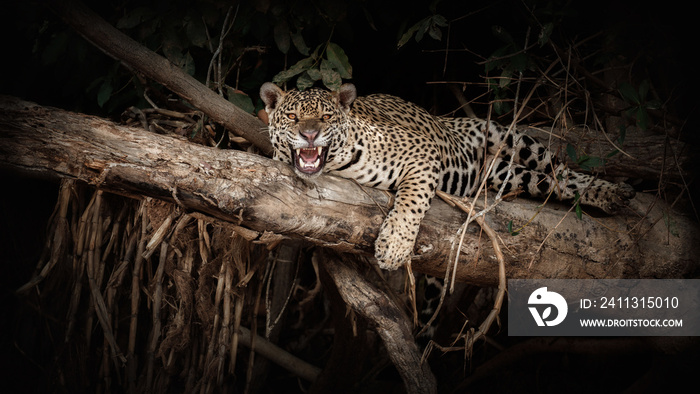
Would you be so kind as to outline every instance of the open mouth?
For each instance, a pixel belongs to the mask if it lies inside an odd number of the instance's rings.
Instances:
[[[296,169],[305,174],[311,175],[320,172],[325,164],[327,149],[326,147],[316,146],[318,147],[292,149],[292,158]]]

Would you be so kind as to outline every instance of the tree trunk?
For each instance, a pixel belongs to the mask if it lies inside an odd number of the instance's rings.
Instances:
[[[403,381],[407,394],[428,394],[437,392],[437,382],[427,363],[421,363],[421,355],[413,337],[411,324],[409,320],[398,306],[384,293],[378,290],[353,267],[349,261],[333,254],[325,254],[322,258],[326,274],[332,278],[343,301],[366,320],[372,322],[376,331],[382,340],[392,361]]]
[[[288,165],[249,153],[198,146],[183,140],[118,125],[106,120],[41,106],[9,97],[0,97],[0,167],[37,176],[76,178],[107,191],[135,198],[149,196],[176,203],[191,211],[197,211],[238,225],[251,242],[274,243],[286,237],[298,238],[342,252],[371,254],[378,229],[392,202],[392,193],[362,187],[352,181],[330,176],[322,176],[310,181],[299,179]],[[486,221],[500,236],[504,246],[507,278],[677,278],[689,276],[697,268],[698,258],[693,249],[700,239],[696,224],[671,210],[666,204],[650,195],[640,193],[619,216],[595,218],[585,215],[580,220],[563,205],[549,203],[536,215],[540,202],[521,200],[500,202],[487,216]],[[417,240],[413,265],[415,271],[442,277],[454,245],[459,242],[465,215],[436,198],[424,220]],[[497,269],[490,243],[482,237],[478,225],[470,225],[464,237],[457,270],[457,280],[480,285],[496,285]],[[511,220],[513,230],[528,223],[517,236],[510,236],[506,226]]]

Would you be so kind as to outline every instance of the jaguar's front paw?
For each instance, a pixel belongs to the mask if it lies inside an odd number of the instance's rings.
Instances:
[[[379,235],[375,243],[375,257],[377,258],[379,267],[388,270],[395,270],[407,263],[410,260],[415,239],[409,239],[397,228],[395,228],[387,219],[380,230]]]

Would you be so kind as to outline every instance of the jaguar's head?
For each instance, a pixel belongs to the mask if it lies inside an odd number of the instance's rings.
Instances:
[[[269,118],[269,132],[274,151],[274,158],[292,164],[298,175],[308,177],[320,174],[326,165],[342,147],[343,143],[347,138],[347,115],[356,96],[356,90],[353,84],[344,84],[337,93],[321,89],[309,89],[304,91],[292,90],[286,92],[269,82],[262,85],[260,94]]]

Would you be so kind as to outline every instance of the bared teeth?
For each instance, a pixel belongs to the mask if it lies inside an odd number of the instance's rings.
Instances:
[[[301,151],[311,151],[315,149],[317,154],[321,154],[323,147],[319,146],[318,147],[312,148],[297,148],[296,151],[297,155],[300,155]]]
[[[313,170],[319,168],[321,162],[322,156],[323,147],[319,146],[312,148],[300,148],[294,149],[297,157],[297,165],[300,169],[304,169]]]
[[[298,162],[299,167],[304,168],[309,168],[311,169],[316,168],[319,166],[320,162],[320,158],[317,158],[313,164],[308,163],[304,161],[301,157],[299,157]]]

